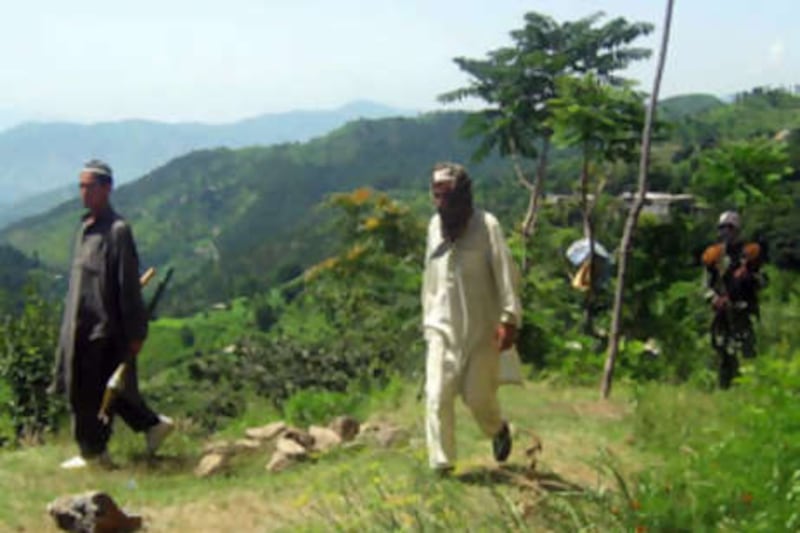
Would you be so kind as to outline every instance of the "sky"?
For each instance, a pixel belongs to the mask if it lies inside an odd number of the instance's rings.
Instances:
[[[639,42],[654,49],[653,59],[631,68],[627,74],[640,81],[643,91],[651,88],[666,0],[71,0],[4,0],[0,22],[0,127],[21,120],[65,120],[85,123],[133,118],[167,121],[230,122],[260,114],[303,109],[330,109],[361,98],[409,110],[424,111],[442,107],[435,96],[466,84],[468,79],[451,60],[455,57],[483,58],[488,51],[510,44],[509,31],[522,27],[524,13],[535,10],[561,21],[577,19],[598,11],[656,24],[655,33]],[[800,15],[800,0],[676,0],[670,49],[661,92],[662,96],[701,92],[725,96],[760,85],[800,85],[800,39],[793,38]]]

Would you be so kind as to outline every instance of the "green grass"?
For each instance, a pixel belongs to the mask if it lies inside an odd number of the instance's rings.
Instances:
[[[263,470],[269,457],[259,453],[238,460],[231,474],[211,479],[197,479],[191,474],[204,442],[192,439],[191,421],[179,420],[182,430],[165,443],[162,459],[150,463],[142,456],[143,440],[118,422],[110,451],[122,468],[114,471],[60,472],[57,463],[75,453],[68,435],[60,435],[46,445],[0,453],[0,492],[8,496],[0,500],[0,522],[15,531],[47,531],[50,523],[45,511],[46,504],[57,496],[92,489],[107,490],[127,509],[144,515],[151,531],[215,531],[233,526],[242,531],[283,529],[326,530],[374,530],[431,528],[445,530],[471,524],[474,530],[516,529],[523,517],[523,500],[533,499],[534,490],[526,487],[524,448],[534,432],[544,442],[544,453],[537,468],[556,486],[597,488],[611,479],[600,480],[593,464],[607,450],[625,459],[632,470],[655,460],[625,442],[632,429],[628,391],[618,391],[618,398],[608,403],[597,402],[595,390],[582,388],[554,388],[544,383],[530,383],[526,388],[504,387],[500,398],[514,424],[516,435],[515,448],[508,466],[500,470],[491,459],[490,442],[482,436],[464,408],[459,405],[457,426],[460,461],[454,479],[438,480],[427,471],[423,426],[424,405],[415,399],[416,384],[394,385],[376,396],[369,406],[374,417],[396,423],[410,430],[411,444],[400,449],[384,450],[370,447],[336,451],[312,464],[306,464],[276,475]],[[259,425],[276,419],[278,413],[262,410],[256,401],[244,417],[214,437],[229,438],[240,436],[247,425]]]
[[[514,449],[507,464],[499,468],[491,458],[490,444],[460,404],[456,410],[459,459],[454,475],[440,480],[427,470],[423,428],[424,404],[416,399],[417,384],[394,381],[355,410],[361,417],[386,421],[406,428],[411,436],[409,444],[391,450],[367,446],[340,449],[278,474],[266,473],[267,451],[238,457],[227,474],[202,480],[191,474],[204,443],[191,420],[178,420],[180,430],[166,442],[161,458],[151,463],[142,456],[143,440],[119,424],[110,449],[121,468],[114,471],[62,472],[57,464],[75,452],[68,436],[59,434],[49,444],[0,453],[0,523],[9,531],[54,531],[44,509],[54,497],[92,489],[106,490],[130,511],[144,515],[149,531],[393,531],[520,531],[762,531],[789,530],[797,524],[796,502],[800,499],[800,427],[792,416],[799,378],[797,362],[765,358],[749,366],[743,384],[723,393],[690,386],[617,384],[611,401],[599,401],[597,389],[542,381],[500,389],[501,402],[513,425]],[[252,399],[243,415],[211,438],[230,439],[241,436],[245,428],[274,421],[281,415],[261,400]],[[544,448],[533,471],[524,450],[538,437]]]

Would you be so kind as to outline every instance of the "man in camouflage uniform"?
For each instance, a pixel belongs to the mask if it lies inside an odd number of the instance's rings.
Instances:
[[[710,246],[704,251],[702,259],[706,272],[707,296],[715,313],[711,327],[711,337],[712,345],[719,357],[718,379],[720,388],[727,389],[735,377],[739,375],[739,362],[736,355],[740,351],[745,358],[755,357],[755,337],[751,316],[759,316],[757,291],[764,285],[764,278],[759,271],[764,257],[760,244],[741,240],[741,217],[737,212],[727,211],[720,216],[718,224],[720,242]]]

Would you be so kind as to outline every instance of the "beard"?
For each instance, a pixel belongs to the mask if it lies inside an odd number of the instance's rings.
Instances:
[[[441,219],[441,232],[444,239],[451,242],[456,240],[464,231],[469,221],[473,211],[471,191],[462,189],[456,189],[452,191],[447,200],[444,207],[437,209]]]

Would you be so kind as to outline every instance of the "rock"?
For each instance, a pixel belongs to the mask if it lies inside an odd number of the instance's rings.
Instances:
[[[358,435],[360,428],[360,423],[353,417],[346,415],[342,415],[333,419],[329,425],[329,428],[338,434],[342,442],[348,442],[354,439]]]
[[[390,448],[408,444],[410,437],[409,432],[405,429],[388,423],[380,422],[371,422],[363,425],[358,436],[358,441],[365,442],[370,442],[385,448]]]
[[[236,452],[246,452],[255,451],[261,449],[264,444],[261,440],[254,439],[250,438],[237,439],[233,444],[233,450]]]
[[[401,446],[408,444],[410,438],[410,434],[406,429],[394,426],[385,426],[378,431],[376,435],[376,441],[381,447],[390,448]]]
[[[309,434],[314,438],[313,450],[321,452],[325,452],[341,444],[342,443],[342,439],[338,433],[331,429],[318,426],[309,426]]]
[[[133,515],[128,515],[120,509],[110,496],[102,492],[92,491],[80,495],[60,497],[49,504],[47,508],[48,513],[52,516],[58,528],[67,531],[85,533],[120,533],[136,531],[142,527],[142,517]]]
[[[314,443],[314,437],[307,432],[300,429],[294,428],[288,428],[282,436],[285,438],[292,440],[296,442],[309,451],[313,447]]]
[[[213,453],[226,455],[232,453],[236,444],[226,440],[219,440],[221,441],[216,441],[205,444],[203,448],[203,454],[211,454]]]
[[[272,456],[268,464],[266,465],[266,469],[271,472],[279,472],[284,470],[294,465],[298,461],[290,457],[279,451],[276,451]]]
[[[283,436],[276,442],[276,453],[280,453],[291,458],[305,458],[308,454],[308,449],[293,439]]]
[[[224,470],[227,466],[228,462],[226,454],[218,453],[209,453],[202,457],[202,458],[193,472],[198,477],[208,477]]]
[[[280,421],[274,422],[261,427],[249,428],[244,432],[248,438],[255,439],[261,441],[269,441],[283,433],[287,428],[286,424]]]

